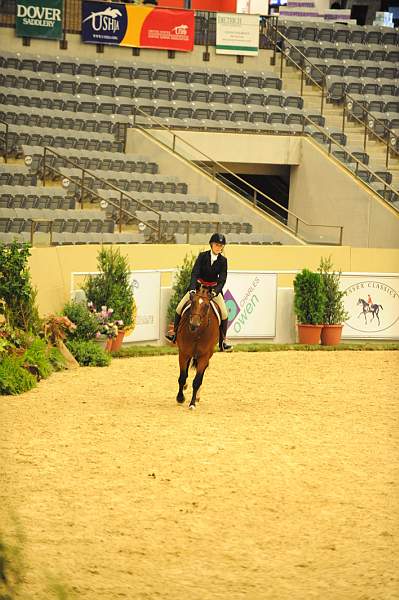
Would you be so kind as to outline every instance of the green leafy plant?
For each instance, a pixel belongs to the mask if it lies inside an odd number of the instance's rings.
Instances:
[[[28,259],[30,255],[30,249],[29,244],[14,242],[7,246],[4,244],[0,243],[0,297],[5,301],[7,319],[11,327],[28,331],[38,332],[40,329],[40,321],[36,304],[36,299],[37,291],[32,287],[28,263]]]
[[[104,306],[113,309],[113,321],[122,321],[124,329],[133,329],[135,324],[135,318],[136,308],[132,286],[130,282],[130,268],[127,258],[121,255],[119,249],[110,248],[101,248],[98,255],[98,266],[99,274],[88,276],[83,286],[87,301],[92,303],[97,310]]]
[[[325,302],[325,297],[322,279],[320,273],[315,273],[305,268],[297,274],[294,280],[294,311],[300,324],[321,324],[323,318]]]
[[[49,348],[44,340],[39,338],[35,338],[30,346],[27,348],[22,356],[22,365],[39,379],[46,378],[51,374],[53,370],[49,356]]]
[[[339,282],[340,284],[341,271],[337,272],[333,271],[333,265],[331,257],[326,258],[322,257],[320,263],[318,271],[321,276],[325,298],[325,302],[322,319],[323,324],[333,325],[342,324],[349,316],[344,307],[343,299],[346,293],[340,290]]]
[[[21,358],[14,355],[5,355],[0,361],[0,394],[5,395],[17,395],[36,387],[36,378],[27,370],[22,367],[21,362]]]
[[[80,340],[68,340],[65,344],[80,365],[83,366],[99,366],[101,367],[110,365],[111,360],[110,355],[103,350],[99,345],[92,341]]]
[[[86,302],[72,300],[65,305],[62,312],[67,317],[76,325],[76,329],[68,332],[68,339],[90,340],[96,337],[96,335],[99,331],[99,324],[95,315],[90,310]]]
[[[179,267],[174,279],[174,283],[172,287],[172,294],[168,304],[167,317],[168,322],[173,322],[177,305],[186,292],[190,284],[191,272],[196,259],[196,256],[192,255],[186,255],[181,266]]]
[[[48,346],[48,358],[52,367],[54,371],[61,371],[66,369],[66,361],[64,357],[58,348],[53,346]]]

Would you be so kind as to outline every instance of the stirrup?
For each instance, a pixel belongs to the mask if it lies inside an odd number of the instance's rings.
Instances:
[[[165,338],[172,343],[176,343],[176,334],[170,332],[165,335]]]
[[[220,351],[224,352],[222,351],[228,352],[233,350],[233,346],[229,344],[224,340],[223,341],[220,346],[219,344]]]

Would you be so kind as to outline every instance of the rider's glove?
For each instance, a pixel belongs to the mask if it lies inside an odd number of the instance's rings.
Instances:
[[[218,292],[214,291],[216,290],[211,290],[211,291],[210,293],[212,298],[218,295]]]

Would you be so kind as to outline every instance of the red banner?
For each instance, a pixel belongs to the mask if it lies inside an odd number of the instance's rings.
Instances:
[[[167,49],[181,51],[192,51],[194,44],[194,11],[183,10],[156,8],[146,17],[143,23],[140,34],[140,47]]]

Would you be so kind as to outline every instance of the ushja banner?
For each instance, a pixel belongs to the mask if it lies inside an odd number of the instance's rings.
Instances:
[[[182,51],[192,51],[194,43],[194,12],[190,10],[167,9],[146,5],[135,5],[84,0],[82,4],[82,42],[146,48],[163,49]]]

